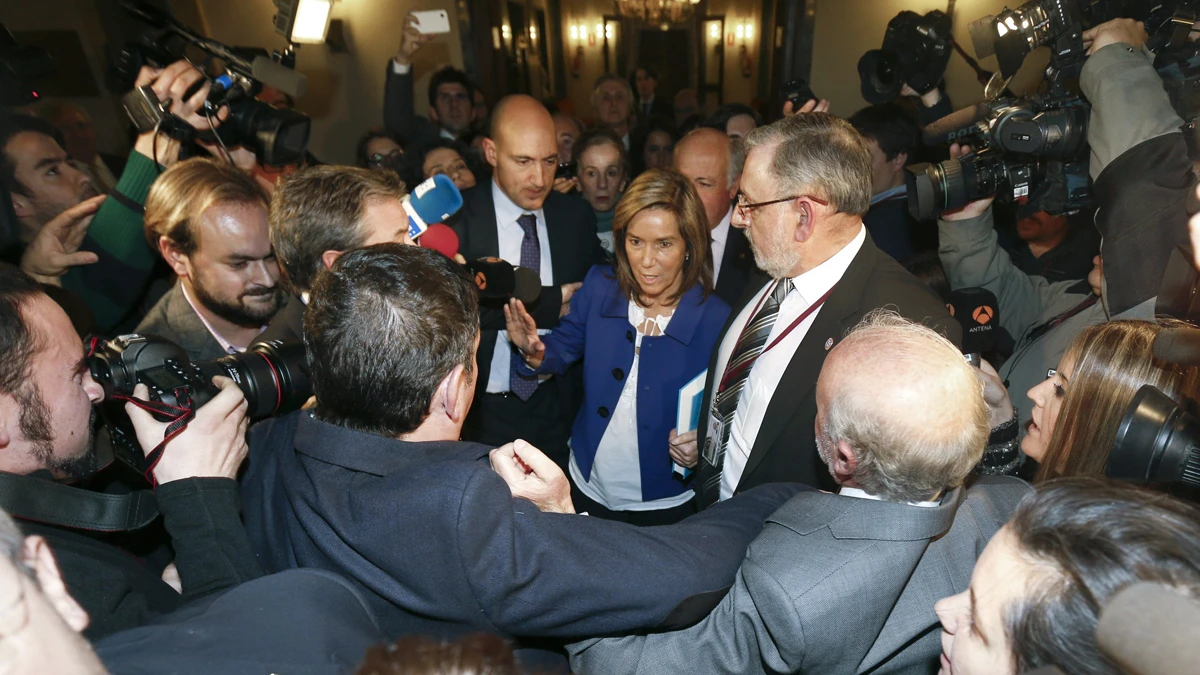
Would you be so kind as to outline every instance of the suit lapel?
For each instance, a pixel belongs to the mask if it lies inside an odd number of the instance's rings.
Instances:
[[[469,240],[466,247],[474,257],[499,257],[498,234],[498,224],[491,192],[491,181],[472,189],[469,203],[470,209],[464,216],[464,222]]]
[[[745,480],[763,460],[789,422],[814,388],[826,354],[847,332],[860,312],[859,302],[877,259],[878,251],[868,234],[860,250],[817,315],[786,369],[772,397],[740,480]]]
[[[543,213],[546,221],[545,225],[549,242],[554,283],[561,279],[566,279],[570,277],[568,265],[570,261],[570,252],[568,248],[571,242],[564,240],[562,229],[553,227],[552,223],[556,223],[559,216],[559,203],[557,198],[562,196],[552,190],[543,205]]]
[[[175,333],[173,337],[179,346],[189,353],[198,354],[209,353],[214,347],[218,351],[223,351],[220,344],[203,323],[184,295],[181,282],[177,282],[170,292],[165,311],[168,324]]]

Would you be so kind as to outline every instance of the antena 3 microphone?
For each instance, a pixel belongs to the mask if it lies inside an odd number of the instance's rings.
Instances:
[[[984,288],[964,288],[951,292],[951,304],[954,316],[962,328],[962,350],[971,364],[978,367],[981,361],[981,354],[994,348],[999,322],[998,303],[995,294]]]

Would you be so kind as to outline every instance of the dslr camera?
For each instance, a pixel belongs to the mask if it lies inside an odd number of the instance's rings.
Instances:
[[[134,385],[141,383],[148,387],[150,400],[161,418],[176,419],[200,408],[220,392],[210,381],[215,376],[229,377],[240,387],[248,403],[248,416],[254,419],[287,413],[300,408],[313,393],[303,343],[273,341],[256,344],[244,353],[201,362],[192,362],[181,347],[163,338],[132,334],[106,341],[95,339],[89,341],[87,361],[92,378],[102,386],[106,397],[102,409],[103,418],[111,439],[114,457],[143,474],[149,467],[131,423],[124,412],[124,401],[133,396]]]
[[[952,50],[950,17],[940,10],[933,10],[923,16],[911,11],[902,11],[888,23],[881,49],[867,51],[858,63],[863,98],[871,104],[886,103],[896,99],[906,83],[920,94],[925,94],[937,86],[947,66]]]
[[[159,101],[150,87],[134,88],[123,100],[125,109],[141,133],[158,129],[183,142],[198,140],[217,142],[226,147],[244,146],[253,151],[262,164],[277,166],[300,163],[305,158],[312,121],[301,113],[288,109],[277,109],[254,98],[266,83],[293,97],[301,97],[306,89],[306,77],[294,71],[294,53],[267,55],[265,50],[230,47],[200,35],[176,20],[165,11],[146,3],[127,0],[121,4],[125,11],[151,27],[140,40],[127,44],[114,61],[111,74],[115,86],[124,91],[132,88],[142,65],[160,68],[187,57],[188,48],[199,49],[205,56],[202,70],[211,74],[217,61],[219,74],[211,78],[212,87],[203,111],[212,124],[211,129],[200,131],[170,115],[167,105]],[[217,127],[216,116],[221,106],[228,106],[228,118]]]

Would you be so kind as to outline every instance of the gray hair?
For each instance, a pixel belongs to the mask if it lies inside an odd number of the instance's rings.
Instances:
[[[770,125],[759,127],[745,137],[745,154],[760,146],[775,146],[770,169],[785,197],[807,193],[826,199],[840,212],[861,216],[869,209],[872,192],[871,159],[868,145],[858,131],[847,121],[827,113],[815,112],[786,117]]]
[[[598,91],[601,85],[607,82],[612,81],[618,82],[623,86],[631,105],[631,114],[632,112],[635,99],[632,87],[628,81],[613,73],[604,73],[595,80],[590,98],[590,102],[595,109],[597,102]]]
[[[845,373],[823,412],[822,436],[829,442],[845,441],[854,451],[857,463],[853,478],[867,493],[894,502],[924,501],[944,490],[959,487],[982,458],[989,432],[982,383],[954,345],[935,330],[903,318],[893,311],[880,309],[870,312],[838,345],[834,368]],[[905,404],[880,397],[906,392]]]

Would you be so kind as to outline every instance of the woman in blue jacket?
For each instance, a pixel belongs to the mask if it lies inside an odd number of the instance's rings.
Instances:
[[[505,309],[510,338],[529,368],[528,373],[561,373],[581,357],[584,361],[584,402],[572,429],[570,469],[576,508],[592,515],[642,525],[675,523],[693,512],[691,484],[672,469],[674,461],[685,467],[695,466],[696,456],[673,446],[680,388],[705,371],[730,309],[722,300],[712,294],[712,268],[709,230],[703,205],[689,180],[675,171],[649,170],[633,181],[617,206],[613,224],[615,265],[594,266],[572,300],[570,312],[550,335],[539,337],[534,320],[515,298]]]

